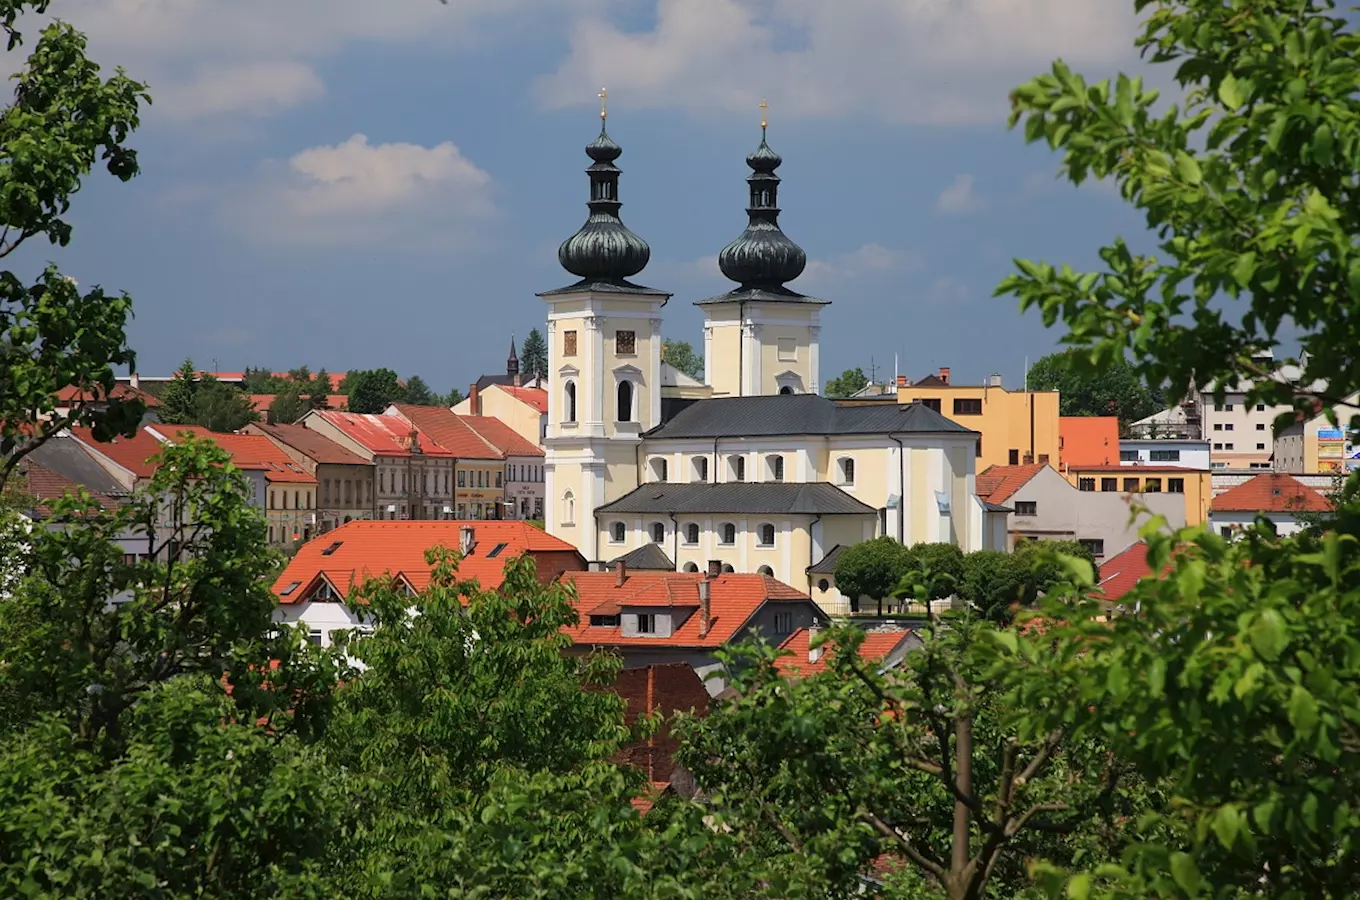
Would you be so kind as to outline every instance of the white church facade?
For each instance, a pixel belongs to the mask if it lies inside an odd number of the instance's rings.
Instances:
[[[979,435],[919,404],[840,405],[820,396],[819,347],[823,301],[787,288],[806,266],[806,254],[777,226],[780,159],[765,142],[763,123],[761,145],[751,156],[749,225],[719,256],[720,270],[737,285],[731,292],[698,303],[704,314],[705,383],[699,384],[662,360],[661,315],[670,294],[631,281],[646,267],[650,248],[618,219],[619,146],[604,131],[587,148],[591,189],[588,221],[558,250],[560,263],[579,281],[538,295],[548,304],[549,394],[545,448],[546,529],[577,547],[589,561],[645,560],[648,567],[702,572],[714,560],[726,571],[764,573],[809,593],[832,611],[849,605],[809,570],[834,549],[885,534],[906,543],[949,541],[966,551],[989,548],[1007,511],[979,500],[974,483]]]

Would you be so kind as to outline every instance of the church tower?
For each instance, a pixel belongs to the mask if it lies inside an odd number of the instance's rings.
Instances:
[[[586,170],[590,185],[589,215],[584,225],[558,249],[561,266],[580,281],[537,295],[548,303],[549,395],[545,469],[545,525],[548,532],[575,545],[590,560],[600,559],[594,510],[638,487],[637,455],[642,433],[659,424],[661,399],[661,309],[671,295],[628,281],[644,269],[651,255],[647,243],[628,229],[619,218],[619,169],[614,163],[623,151],[606,133],[605,91],[601,91],[601,134],[585,148],[592,163]]]
[[[781,180],[775,171],[783,161],[766,143],[767,123],[762,115],[760,145],[746,160],[752,172],[747,181],[749,186],[748,225],[742,234],[720,252],[718,260],[723,275],[739,285],[735,290],[697,303],[705,313],[704,338],[705,379],[716,397],[811,393],[820,391],[819,368],[820,309],[830,302],[800,294],[784,285],[801,275],[807,263],[806,252],[783,233],[778,224],[778,187]]]

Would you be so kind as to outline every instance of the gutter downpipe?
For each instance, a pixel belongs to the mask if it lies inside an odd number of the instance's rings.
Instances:
[[[809,565],[805,571],[805,575],[807,582],[807,591],[810,597],[812,592],[813,584],[813,573],[809,570],[818,561],[812,558],[816,550],[815,543],[812,539],[813,531],[823,518],[823,514],[817,514],[810,524],[809,529],[810,544],[809,549]]]
[[[711,472],[713,485],[718,483],[718,466],[717,451],[719,438],[715,436],[713,443]]]
[[[744,313],[746,301],[744,300],[739,302],[739,354],[738,397],[744,396],[744,380],[745,376],[744,361],[745,330],[746,326]]]
[[[899,447],[899,511],[898,515],[899,533],[898,537],[899,543],[905,545],[905,449],[903,441],[890,432],[889,437],[896,442]]]
[[[673,554],[672,558],[675,565],[679,567],[678,557],[679,535],[679,530],[678,521],[674,512],[670,512],[668,515],[672,522],[673,526]]]

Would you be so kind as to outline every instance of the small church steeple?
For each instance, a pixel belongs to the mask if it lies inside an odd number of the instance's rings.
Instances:
[[[520,374],[520,362],[517,353],[515,340],[512,332],[509,353],[506,363],[506,375],[512,378],[517,378]]]

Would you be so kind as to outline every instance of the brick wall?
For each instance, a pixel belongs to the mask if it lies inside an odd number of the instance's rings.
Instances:
[[[671,735],[668,719],[678,711],[708,713],[710,698],[706,687],[697,673],[688,664],[669,664],[622,670],[612,689],[626,700],[627,706],[627,720],[631,725],[641,715],[659,711],[664,718],[661,726],[645,741],[625,747],[614,759],[640,767],[652,782],[669,782],[677,766],[674,760],[680,742]]]

